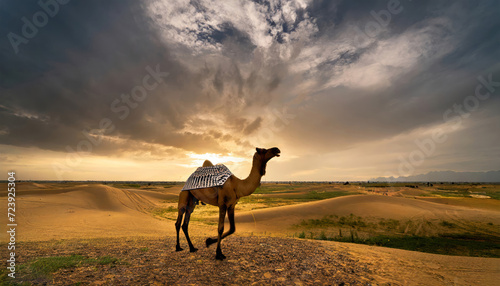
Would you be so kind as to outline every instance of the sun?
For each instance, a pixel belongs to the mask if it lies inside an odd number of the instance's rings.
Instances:
[[[190,166],[194,167],[197,166],[202,166],[202,165],[205,160],[209,160],[210,161],[214,164],[225,163],[236,163],[245,161],[245,159],[240,157],[234,156],[230,153],[228,155],[224,155],[215,153],[207,153],[201,154],[191,153],[187,155],[192,159]]]

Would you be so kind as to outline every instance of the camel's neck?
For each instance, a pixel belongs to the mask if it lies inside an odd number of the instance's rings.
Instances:
[[[262,175],[261,174],[261,170],[265,171],[265,165],[260,158],[254,157],[251,171],[249,175],[246,179],[240,181],[236,189],[238,197],[251,195],[260,185]]]

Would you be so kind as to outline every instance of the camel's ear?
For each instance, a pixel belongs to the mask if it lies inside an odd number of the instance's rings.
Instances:
[[[262,153],[264,149],[258,148],[256,148],[256,152],[260,154]]]

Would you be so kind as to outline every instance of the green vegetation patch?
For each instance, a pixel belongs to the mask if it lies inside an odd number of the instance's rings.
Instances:
[[[438,254],[481,257],[493,257],[500,258],[500,237],[486,231],[490,228],[485,228],[483,232],[479,233],[476,225],[465,228],[457,223],[444,220],[431,222],[426,220],[413,220],[401,221],[393,219],[375,218],[364,218],[351,214],[347,216],[328,215],[320,219],[307,219],[293,226],[301,232],[293,236],[306,239],[327,240],[380,246]],[[490,222],[483,225],[489,227],[495,225]]]
[[[294,204],[320,200],[344,196],[349,195],[358,194],[357,192],[343,191],[328,191],[320,192],[313,190],[303,193],[284,193],[279,196],[271,196],[264,194],[254,194],[246,197],[242,197],[239,201],[239,203],[243,204],[247,203],[260,204],[266,205],[262,207],[271,207]]]
[[[294,199],[306,201],[310,201],[327,199],[349,195],[357,194],[357,193],[346,191],[337,191],[329,192],[327,191],[323,192],[311,191],[301,196],[295,197]]]
[[[261,186],[257,188],[254,194],[271,194],[284,193],[295,192],[299,185],[283,184],[262,184]]]
[[[47,276],[55,272],[60,269],[73,268],[81,266],[92,265],[101,265],[114,264],[118,262],[118,259],[109,256],[105,256],[97,258],[88,258],[81,255],[75,255],[68,256],[60,256],[39,258],[27,264],[29,272],[36,276]]]
[[[324,240],[372,245],[422,252],[446,255],[500,258],[500,240],[496,237],[466,233],[456,234],[444,234],[429,237],[412,235],[405,236],[403,235],[379,235],[366,238],[359,238],[355,230],[344,236],[327,236],[323,231],[316,235],[311,234],[310,238],[318,240]],[[298,236],[300,238],[306,238],[306,234],[303,230]]]
[[[218,207],[213,206],[209,205],[198,205],[195,210],[194,214],[190,216],[190,221],[194,221],[201,222],[208,225],[217,225],[218,221],[210,217],[214,216],[219,213]],[[176,220],[178,211],[177,207],[170,206],[166,208],[155,208],[151,213],[156,216],[171,220]]]
[[[75,268],[79,267],[92,265],[96,266],[101,265],[114,265],[120,263],[119,259],[108,256],[106,256],[95,258],[90,258],[76,254],[68,256],[59,256],[38,258],[20,265],[19,266],[16,276],[17,280],[17,275],[22,277],[22,280],[37,281],[37,282],[50,281],[52,274],[61,269]],[[0,281],[3,285],[8,285],[13,282],[10,277],[7,276],[5,271],[3,271]]]
[[[488,238],[465,234],[451,234],[449,235],[442,235],[433,237],[411,236],[404,236],[400,237],[394,236],[378,236],[363,240],[359,240],[364,244],[376,245],[381,246],[416,251],[439,254],[464,256],[487,257],[500,257],[500,241]]]
[[[368,183],[362,182],[364,183],[360,183],[359,185],[366,188],[378,188],[395,187],[399,188],[409,186],[407,185],[418,186],[422,186],[425,184],[417,183],[397,182],[372,182]]]
[[[431,195],[432,194],[445,197],[469,197],[471,193],[467,190],[469,189],[453,189],[441,188],[437,188],[437,190],[431,191]]]
[[[500,200],[500,185],[489,185],[485,186],[475,186],[469,189],[469,191],[473,194],[485,195],[488,196],[493,199]]]
[[[140,188],[142,186],[139,184],[123,184],[124,187],[136,188]]]
[[[136,183],[116,183],[111,185],[114,186],[112,187],[124,189],[125,188],[141,188],[141,185]]]
[[[400,221],[393,219],[387,219],[381,218],[378,224],[387,230],[397,230],[397,229],[400,225]]]
[[[178,211],[176,207],[168,206],[170,207],[164,208],[155,208],[152,212],[152,214],[158,216],[166,218],[170,217],[166,214],[177,213]]]
[[[311,228],[328,227],[332,226],[341,227],[366,227],[367,223],[363,221],[361,217],[351,214],[348,216],[341,216],[339,217],[335,215],[326,216],[321,219],[314,219],[302,220],[299,226]]]

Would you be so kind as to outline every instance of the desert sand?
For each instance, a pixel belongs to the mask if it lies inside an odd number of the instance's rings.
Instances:
[[[166,238],[167,244],[163,247],[174,255],[175,230],[173,221],[156,217],[151,214],[151,210],[163,204],[164,200],[176,198],[181,186],[162,189],[123,189],[101,184],[52,184],[20,183],[17,187],[16,206],[17,224],[17,240],[26,243],[40,241],[113,237],[135,237]],[[288,206],[276,207],[236,213],[237,231],[235,237],[246,237],[254,234],[264,240],[269,236],[279,237],[294,224],[309,218],[320,218],[326,215],[354,215],[366,217],[401,219],[405,218],[424,219],[440,218],[458,222],[463,220],[500,222],[500,210],[493,207],[477,208],[421,199],[372,195],[352,195],[342,197]],[[439,255],[347,243],[309,241],[334,251],[339,248],[351,258],[378,270],[368,274],[377,284],[392,283],[407,285],[495,285],[500,278],[500,259],[492,258],[463,257]],[[200,250],[203,238],[215,235],[217,226],[191,221],[190,232]],[[2,185],[0,196],[0,204],[7,206],[6,186]],[[7,221],[6,207],[2,207],[0,215],[2,225],[6,225]],[[6,232],[2,232],[0,236],[3,242],[7,241]],[[184,236],[181,243],[186,246]]]
[[[16,213],[18,226],[17,239],[23,241],[76,238],[125,236],[142,235],[173,235],[171,224],[153,218],[146,210],[154,207],[155,195],[140,194],[103,185],[85,184],[64,188],[53,189],[49,187],[41,188],[30,187],[23,190],[22,183],[17,189],[17,200]],[[7,219],[6,209],[2,208],[2,219]],[[6,240],[6,234],[2,232],[2,238]]]
[[[277,231],[282,231],[294,224],[300,223],[304,219],[319,219],[327,215],[333,215],[346,216],[352,214],[363,217],[394,219],[415,219],[419,220],[430,219],[439,219],[459,222],[464,220],[473,221],[500,221],[500,208],[495,211],[487,209],[476,209],[468,207],[437,203],[415,199],[375,195],[353,195],[294,205],[257,210],[236,214],[236,218],[240,227],[247,231],[251,231],[255,232],[264,231],[270,232]]]

